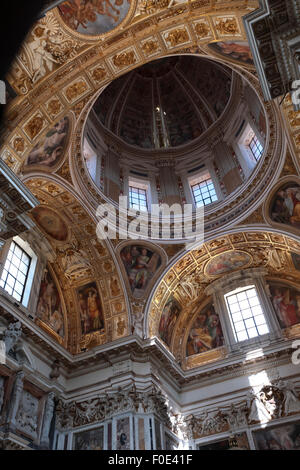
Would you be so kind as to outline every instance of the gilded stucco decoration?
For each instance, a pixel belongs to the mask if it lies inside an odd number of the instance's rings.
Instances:
[[[128,334],[129,322],[126,300],[115,263],[110,254],[109,248],[97,240],[95,222],[89,215],[76,196],[59,183],[41,177],[37,178],[27,177],[26,184],[42,205],[37,207],[37,211],[46,210],[52,210],[51,214],[43,214],[37,223],[42,223],[41,229],[47,237],[56,255],[55,261],[52,266],[66,304],[67,314],[66,334],[68,338],[67,348],[74,353],[78,353],[81,349],[85,349],[117,339]],[[55,207],[55,212],[51,208]],[[82,306],[86,302],[85,308]]]
[[[20,96],[11,102],[7,110],[7,127],[4,131],[3,142],[11,141],[18,130],[25,136],[24,145],[32,146],[32,139],[36,138],[48,127],[54,124],[55,119],[64,112],[75,108],[83,96],[97,93],[99,88],[129,69],[140,65],[153,57],[162,57],[167,54],[169,49],[175,50],[183,44],[182,39],[189,38],[186,45],[194,45],[198,40],[204,44],[209,42],[209,38],[216,40],[220,37],[215,27],[215,21],[220,21],[221,16],[218,11],[222,12],[228,10],[228,2],[216,2],[212,11],[210,2],[194,2],[187,8],[188,3],[174,1],[169,7],[160,2],[155,3],[155,13],[139,14],[137,7],[134,22],[125,28],[124,33],[120,34],[118,27],[108,35],[107,41],[100,43],[93,43],[91,38],[83,37],[65,27],[58,12],[54,9],[41,19],[29,34],[24,44],[27,52],[33,48],[39,52],[33,54],[38,57],[42,65],[39,77],[35,76],[34,84],[32,80],[35,73],[24,63],[29,60],[25,52],[20,53],[7,79]],[[15,149],[4,145],[1,155],[15,171],[19,170],[22,157]],[[231,10],[231,18],[235,17],[240,39],[245,39],[241,19],[246,10],[244,4],[236,6],[235,14]],[[60,50],[51,61],[49,54],[54,53],[48,44],[51,39]],[[201,31],[206,31],[210,38],[196,36],[195,30],[202,36]],[[63,53],[67,43],[70,47],[70,54]],[[251,9],[256,7],[256,2],[248,2]],[[172,18],[176,18],[176,28],[172,27]],[[154,33],[154,27],[159,24],[158,31]],[[11,128],[15,129],[12,134],[8,135]],[[186,23],[180,25],[180,18]],[[23,84],[20,91],[20,79]],[[168,35],[170,42],[165,41]],[[77,73],[84,68],[84,72]],[[174,47],[175,42],[179,45]],[[36,34],[40,35],[37,39]],[[29,84],[26,88],[25,83]]]
[[[108,249],[97,242],[95,235],[95,224],[90,215],[104,199],[88,176],[82,156],[81,145],[83,127],[89,110],[103,88],[116,78],[127,72],[152,60],[174,54],[195,54],[210,57],[230,66],[239,73],[259,92],[258,82],[247,63],[239,63],[230,56],[222,57],[208,47],[211,43],[223,41],[233,42],[246,41],[242,18],[246,13],[257,8],[259,2],[250,0],[240,2],[205,0],[190,2],[175,1],[171,2],[143,0],[137,3],[133,2],[123,24],[99,37],[84,35],[66,26],[57,10],[50,11],[31,30],[7,78],[17,95],[7,106],[5,125],[1,131],[1,144],[0,157],[18,174],[31,151],[50,130],[65,116],[74,116],[74,130],[70,138],[70,159],[65,156],[53,170],[53,182],[40,177],[34,178],[28,175],[25,182],[36,195],[42,204],[62,210],[70,223],[71,234],[64,261],[62,251],[58,252],[55,269],[62,284],[70,319],[68,348],[75,353],[80,349],[112,340],[127,334],[129,326],[127,307],[122,285]],[[262,188],[258,186],[262,175],[266,175],[264,187],[274,178],[274,171],[279,163],[271,158],[279,158],[278,148],[282,144],[276,114],[271,104],[264,106],[270,131],[268,151],[258,173],[251,181],[246,190],[230,201],[227,207],[223,207],[207,215],[207,231],[231,224],[234,218],[250,217],[258,207],[250,205],[261,196]],[[78,298],[76,289],[95,281],[103,301],[104,322],[106,326],[105,333],[93,332],[83,336],[80,322]],[[157,289],[152,303],[150,318],[158,316],[158,310],[167,300],[165,289],[170,293],[185,265],[189,275],[202,255],[192,252],[171,268]],[[292,106],[288,96],[283,104],[286,121],[294,143],[295,151],[299,151],[297,116],[291,113]],[[178,300],[189,299],[196,287],[184,286],[180,291],[182,296]],[[234,246],[230,243],[216,248],[221,251],[244,250],[241,245]],[[165,251],[175,256],[183,247],[165,246]],[[157,328],[154,321],[149,320],[150,335],[156,334]],[[206,244],[204,249],[207,260],[211,258],[211,246]],[[203,290],[208,280],[201,277],[197,289]],[[252,263],[258,262],[259,254],[252,250]],[[104,257],[107,262],[99,262],[99,270],[95,272],[95,260],[100,261]],[[69,191],[74,185],[79,193],[79,198]],[[53,187],[48,190],[50,183],[60,189],[57,195]],[[82,196],[86,208],[80,209],[83,201],[77,202]],[[133,303],[132,310],[141,309]],[[258,223],[260,215],[252,222]],[[120,296],[115,295],[120,287]]]
[[[207,352],[194,355],[186,359],[186,345],[191,325],[203,307],[209,304],[210,299],[204,291],[215,279],[220,279],[228,273],[253,268],[264,267],[271,279],[284,279],[293,284],[298,283],[300,274],[298,262],[300,253],[300,244],[287,236],[269,232],[253,232],[234,233],[207,242],[198,249],[187,253],[172,266],[163,277],[153,293],[151,303],[149,304],[147,321],[148,329],[147,334],[151,337],[155,336],[161,338],[184,368],[191,368],[224,357],[226,350],[223,346],[216,349],[207,348]],[[162,318],[166,311],[170,317],[175,317],[169,336],[167,331],[165,335],[161,336],[162,324]],[[176,316],[168,313],[171,299],[175,301],[181,313]],[[286,335],[298,335],[300,326],[296,325],[286,331]],[[215,320],[214,316],[206,315],[208,321],[210,316]]]
[[[293,153],[296,158],[298,173],[299,175],[300,159],[300,135],[299,131],[300,127],[300,111],[295,111],[293,107],[292,98],[290,93],[288,93],[285,98],[282,104],[282,113],[286,124],[287,132],[290,136],[291,149],[293,149]]]

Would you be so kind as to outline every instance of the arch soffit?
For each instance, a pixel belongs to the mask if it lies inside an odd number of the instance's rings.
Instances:
[[[190,320],[192,311],[194,316],[198,311],[198,306],[208,302],[208,297],[205,293],[206,287],[215,280],[222,278],[222,274],[216,276],[208,275],[206,269],[209,262],[219,255],[236,251],[247,254],[251,261],[241,268],[232,269],[232,271],[250,268],[264,267],[268,277],[279,279],[287,279],[292,283],[299,283],[300,277],[300,271],[296,269],[292,260],[291,253],[300,254],[300,245],[299,238],[287,231],[283,233],[278,230],[265,227],[250,227],[246,229],[237,229],[223,236],[206,241],[198,250],[191,251],[176,258],[172,266],[168,268],[157,282],[152,291],[145,309],[145,334],[149,337],[159,336],[158,329],[163,307],[172,295],[183,308],[177,320],[172,337],[171,349],[175,356],[179,353],[179,345],[182,344],[183,337],[186,332],[186,325]]]

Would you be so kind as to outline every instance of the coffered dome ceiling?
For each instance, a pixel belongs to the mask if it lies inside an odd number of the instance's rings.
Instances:
[[[96,101],[93,109],[104,127],[108,129],[128,144],[144,148],[160,148],[177,147],[197,138],[219,118],[225,109],[230,97],[232,71],[227,67],[205,59],[188,56],[170,57],[154,61],[130,72],[116,80],[106,88]]]

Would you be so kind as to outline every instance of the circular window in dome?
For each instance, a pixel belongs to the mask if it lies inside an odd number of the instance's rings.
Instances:
[[[67,26],[79,33],[87,35],[100,35],[108,32],[120,25],[127,15],[130,7],[130,0],[68,0],[59,5],[58,8],[61,16]]]
[[[179,56],[160,59],[147,64],[130,72],[111,83],[100,96],[94,105],[93,110],[103,126],[128,144],[145,149],[155,149],[176,147],[187,143],[201,136],[221,115],[225,109],[231,94],[232,71],[227,67],[215,62],[201,58],[197,58],[190,56]]]

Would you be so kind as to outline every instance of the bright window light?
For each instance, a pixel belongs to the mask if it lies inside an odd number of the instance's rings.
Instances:
[[[146,211],[148,210],[147,197],[147,190],[145,189],[140,188],[132,186],[129,186],[129,204],[130,208],[141,211]]]
[[[249,148],[255,159],[257,161],[259,160],[263,153],[264,149],[263,147],[257,138],[256,135],[254,135],[251,140],[249,144]]]
[[[21,302],[23,297],[25,287],[28,275],[31,259],[23,249],[17,244],[13,241],[11,244],[4,267],[1,277],[0,283],[0,287],[4,288],[5,290],[19,302]]]
[[[269,329],[256,291],[255,286],[250,286],[233,291],[225,295],[228,310],[230,315],[235,337],[238,342],[246,340],[269,333]]]
[[[196,207],[206,206],[207,205],[218,200],[215,189],[214,185],[211,178],[209,177],[210,178],[197,182],[198,183],[192,185],[191,187],[193,194],[194,200]]]

